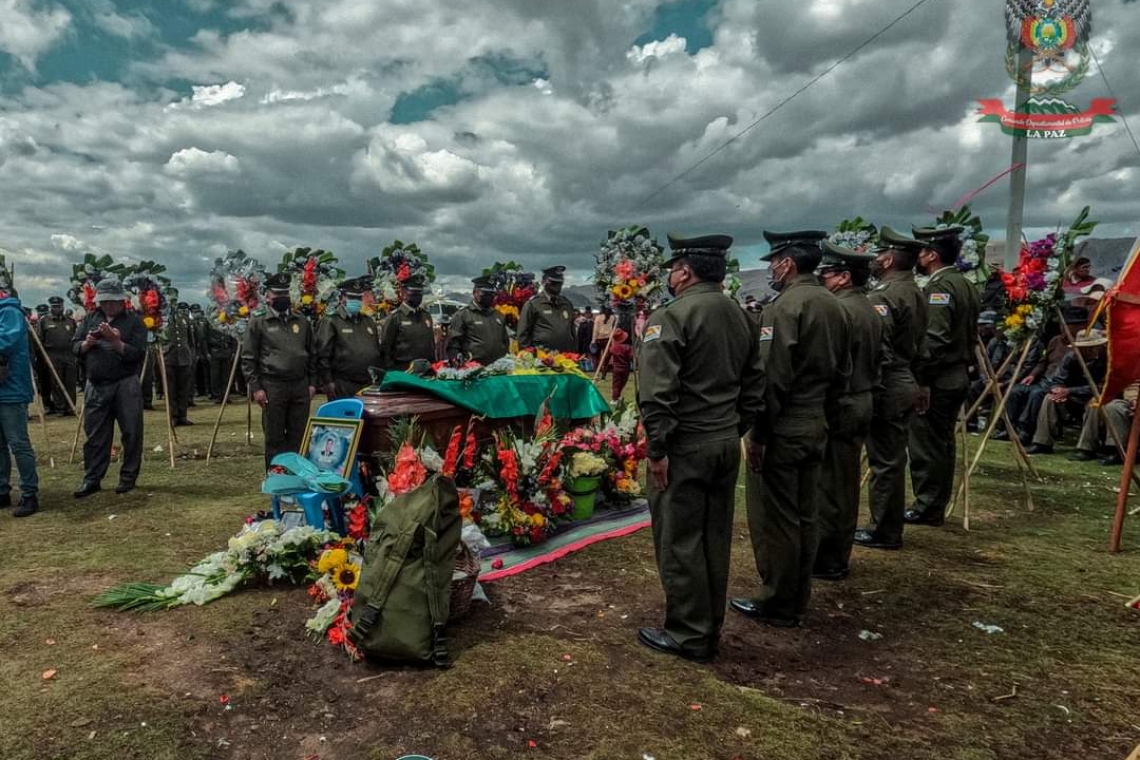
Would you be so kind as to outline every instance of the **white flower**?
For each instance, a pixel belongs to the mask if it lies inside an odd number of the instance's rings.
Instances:
[[[422,451],[420,457],[421,462],[427,470],[434,472],[440,471],[444,464],[443,459],[431,446],[425,446]]]
[[[333,597],[320,608],[311,619],[306,622],[305,627],[307,630],[319,635],[323,635],[327,630],[340,611],[340,602],[334,593]]]

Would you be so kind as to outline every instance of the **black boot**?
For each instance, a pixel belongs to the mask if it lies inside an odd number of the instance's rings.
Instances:
[[[18,507],[13,512],[13,517],[24,517],[32,515],[38,511],[38,498],[35,496],[24,496],[21,500]]]

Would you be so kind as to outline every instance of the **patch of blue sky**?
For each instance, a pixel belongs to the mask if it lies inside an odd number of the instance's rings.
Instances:
[[[713,36],[707,22],[707,15],[717,4],[717,0],[680,0],[658,6],[651,28],[636,39],[633,44],[643,45],[649,42],[666,39],[671,33],[686,40],[686,52],[691,55],[713,44]]]

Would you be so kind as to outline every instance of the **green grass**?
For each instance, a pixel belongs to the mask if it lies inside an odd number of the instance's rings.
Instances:
[[[32,433],[42,461],[42,513],[29,519],[0,518],[0,676],[1,758],[393,758],[412,751],[439,758],[698,758],[871,759],[1124,758],[1140,741],[1140,670],[1136,656],[1140,616],[1123,605],[1140,591],[1140,534],[1130,522],[1121,555],[1105,552],[1118,472],[1053,456],[1035,459],[1045,480],[1032,486],[1035,511],[1027,511],[1008,444],[992,443],[972,486],[971,532],[962,531],[956,516],[946,528],[908,530],[903,552],[855,552],[853,577],[844,584],[817,585],[807,629],[792,632],[763,629],[730,614],[721,659],[709,667],[659,657],[635,643],[637,626],[658,624],[662,602],[648,532],[601,544],[546,567],[489,585],[493,606],[480,606],[453,631],[456,666],[444,672],[350,664],[330,647],[310,644],[301,633],[311,609],[303,590],[284,587],[244,592],[203,607],[140,616],[90,608],[92,596],[122,580],[164,582],[224,544],[246,515],[268,505],[259,493],[261,452],[244,444],[245,406],[229,409],[211,466],[202,461],[217,407],[207,404],[191,411],[196,427],[179,429],[183,458],[170,470],[161,413],[147,413],[146,458],[138,492],[123,497],[107,491],[77,503],[70,495],[81,479],[80,465],[66,463],[75,421],[49,420],[47,447],[38,423]],[[731,593],[748,594],[757,584],[742,509],[738,511]],[[988,635],[971,626],[975,621],[1002,626],[1004,633]],[[861,641],[861,630],[880,632],[880,641]],[[230,712],[218,702],[223,693],[233,700]]]

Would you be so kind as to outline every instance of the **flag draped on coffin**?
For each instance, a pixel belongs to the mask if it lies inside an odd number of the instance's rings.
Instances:
[[[1109,370],[1102,392],[1100,403],[1104,404],[1116,398],[1126,387],[1140,379],[1140,260],[1140,239],[1136,240],[1115,287],[1109,290],[1099,307],[1107,313],[1107,326],[1109,361]]]

